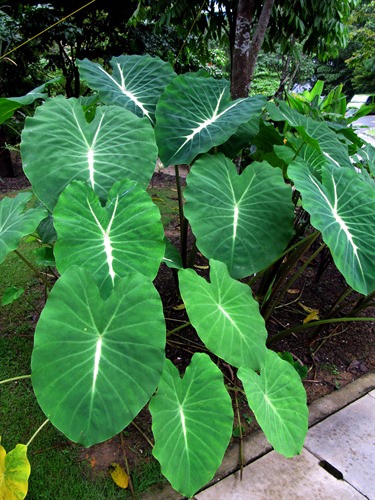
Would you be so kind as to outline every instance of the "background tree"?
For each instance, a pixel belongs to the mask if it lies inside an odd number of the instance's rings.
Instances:
[[[349,67],[353,69],[353,87],[357,92],[370,93],[375,92],[375,0],[362,0],[359,6],[352,14],[349,20],[350,38],[352,46],[352,54],[346,61]]]
[[[209,37],[220,38],[225,35],[229,40],[231,63],[232,98],[248,95],[259,52],[264,42],[266,50],[275,50],[278,46],[281,54],[288,53],[291,36],[300,43],[304,54],[316,54],[319,58],[327,60],[329,56],[337,56],[340,47],[345,46],[348,40],[347,20],[352,10],[357,4],[359,0],[328,0],[324,2],[317,0],[266,0],[262,3],[251,0],[227,0],[223,1],[209,0],[200,1],[182,0],[173,1],[163,0],[156,2],[149,0],[139,0],[139,11],[144,18],[153,19],[158,27],[167,24],[181,24],[182,19],[188,20],[192,31],[201,35],[202,41]]]

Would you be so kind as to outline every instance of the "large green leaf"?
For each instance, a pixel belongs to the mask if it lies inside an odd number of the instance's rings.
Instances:
[[[306,163],[301,160],[291,163],[288,169],[288,174],[294,182],[296,187],[302,193],[302,205],[310,215],[312,224],[321,231],[323,239],[330,249],[336,265],[352,288],[366,295],[375,289],[375,189],[361,179],[362,175],[350,169],[335,167],[331,164],[322,165],[322,183],[315,177]]]
[[[222,155],[217,155],[205,155],[196,161],[187,178],[187,188],[183,191],[186,199],[185,213],[190,222],[197,241],[198,248],[207,257],[222,261],[226,264],[232,277],[241,278],[257,272],[271,263],[284,249],[292,234],[293,228],[293,205],[291,201],[291,188],[284,182],[281,171],[272,167],[266,162],[252,164],[239,176],[234,164]]]
[[[100,99],[106,104],[111,104],[123,107],[141,117],[147,116],[151,123],[155,125],[155,110],[157,102],[165,87],[176,75],[169,63],[164,62],[160,58],[147,55],[124,55],[111,58],[110,64],[113,70],[109,75],[101,66],[86,59],[78,61],[81,77],[85,79],[91,88],[99,91]]]
[[[27,203],[32,198],[32,193],[28,192],[23,192],[13,198],[7,197],[0,201],[0,263],[4,260],[5,256],[11,251],[15,250],[19,245],[21,238],[33,232],[43,218],[47,216],[47,211],[43,207],[38,207],[33,209],[25,210]]]
[[[250,407],[253,411],[257,420],[268,440],[277,452],[289,457],[301,452],[308,428],[308,409],[306,403],[306,393],[298,373],[288,362],[283,360],[274,352],[269,350],[259,375],[251,369],[243,368],[238,369],[238,376],[243,384]]]
[[[147,193],[136,182],[125,179],[114,184],[108,196],[107,205],[103,207],[95,193],[87,184],[80,181],[73,181],[62,193],[53,213],[54,221],[58,237],[55,247],[56,266],[61,274],[72,265],[78,265],[88,270],[104,295],[111,290],[116,280],[133,271],[140,272],[151,279],[155,278],[164,255],[165,244],[163,227],[160,220],[160,212]]]
[[[260,314],[258,303],[253,299],[251,289],[246,285],[230,277],[226,265],[218,261],[210,260],[210,284],[191,269],[183,269],[179,271],[179,287],[189,318],[197,333],[209,350],[230,364],[238,367],[243,366],[258,370],[266,354],[265,342],[267,337],[264,320]]]
[[[105,440],[116,434],[129,424],[151,397],[159,381],[164,363],[165,329],[161,300],[151,281],[139,274],[134,274],[118,281],[110,297],[104,302],[93,280],[88,272],[75,266],[69,269],[56,283],[47,301],[36,328],[32,361],[32,383],[39,404],[52,423],[70,439],[88,446]]]
[[[351,163],[349,158],[347,146],[342,143],[336,135],[325,122],[312,119],[301,114],[297,111],[291,108],[284,102],[280,102],[278,107],[273,103],[267,103],[267,109],[271,119],[277,121],[285,121],[300,133],[305,142],[320,152],[331,162],[335,165],[345,166],[351,168]]]
[[[156,110],[156,123],[155,132],[161,160],[164,165],[185,163],[190,164],[199,153],[204,153],[228,140],[237,130],[240,124],[248,122],[251,116],[260,113],[265,103],[264,95],[230,101],[229,81],[207,78],[193,74],[185,74],[177,77],[166,88],[158,103]]]
[[[163,474],[167,477],[174,489],[190,498],[211,479],[220,465],[232,433],[233,415],[231,400],[224,386],[221,372],[206,354],[196,353],[193,358],[182,380],[176,367],[167,359],[156,395],[150,401],[149,408],[152,415],[152,428],[155,440],[153,454],[161,464]]]
[[[132,113],[116,106],[98,107],[94,119],[88,123],[81,105],[77,99],[66,99],[59,96],[49,100],[37,109],[34,117],[27,119],[22,138],[21,150],[25,173],[31,182],[35,193],[51,211],[56,203],[59,195],[73,179],[88,181],[100,198],[105,199],[109,190],[115,182],[126,177],[139,182],[146,187],[150,180],[155,168],[157,153],[153,130],[148,120],[138,118]]]

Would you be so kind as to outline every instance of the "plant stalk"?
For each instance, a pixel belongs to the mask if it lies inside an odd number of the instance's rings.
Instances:
[[[124,440],[122,431],[120,434],[121,438],[121,442],[123,450],[124,459],[126,471],[128,478],[129,486],[131,493],[133,499],[137,499],[136,498],[132,482],[130,472],[130,470],[127,458],[126,449]]]
[[[28,266],[43,283],[49,288],[50,288],[50,284],[44,277],[36,267],[26,258],[16,249],[15,251],[14,249],[15,254]]]
[[[186,267],[187,259],[187,221],[184,215],[183,205],[182,192],[180,178],[179,169],[178,165],[175,165],[175,172],[176,184],[178,196],[179,217],[180,223],[180,228],[181,250],[181,255],[182,263],[184,268]]]
[[[241,421],[241,417],[239,409],[238,398],[238,394],[236,389],[234,393],[237,418],[237,423],[238,421],[240,439],[239,448],[240,470],[240,480],[242,481],[243,472],[244,464],[243,441],[243,437]]]
[[[48,419],[43,422],[43,423],[32,436],[26,445],[28,447],[34,439],[39,433],[43,428],[49,421],[49,419]]]
[[[10,382],[19,380],[29,378],[30,380],[31,376],[32,375],[22,375],[24,376],[20,376],[14,377],[0,381],[0,384],[2,384]]]
[[[267,340],[267,347],[279,340],[281,340],[287,337],[291,334],[295,332],[315,327],[316,326],[325,324],[346,322],[369,321],[375,321],[375,318],[371,317],[367,318],[368,317],[352,317],[348,318],[344,317],[342,318],[332,318],[308,323],[294,326],[284,330],[276,334]]]

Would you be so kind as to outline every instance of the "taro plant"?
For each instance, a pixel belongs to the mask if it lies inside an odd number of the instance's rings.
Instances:
[[[231,101],[227,81],[213,79],[203,72],[176,75],[168,64],[148,56],[122,56],[111,59],[111,73],[89,60],[78,61],[80,73],[96,96],[93,100],[58,97],[47,99],[26,122],[21,145],[23,167],[41,206],[32,212],[13,209],[10,201],[3,201],[0,223],[4,252],[14,250],[21,236],[33,231],[42,220],[52,223],[57,237],[53,250],[58,276],[37,324],[31,364],[31,379],[37,400],[49,420],[71,440],[89,446],[107,439],[126,428],[145,405],[149,405],[155,442],[153,453],[173,488],[190,498],[211,479],[219,466],[231,437],[234,417],[229,390],[244,392],[259,424],[275,450],[290,458],[301,451],[308,428],[306,397],[299,373],[289,362],[267,347],[267,329],[250,285],[254,276],[265,275],[306,240],[295,239],[295,204],[301,193],[303,206],[350,286],[366,296],[375,290],[374,261],[375,195],[372,164],[358,172],[349,159],[347,142],[324,123],[318,123],[281,102],[268,104],[262,95]],[[165,347],[168,336],[162,303],[153,283],[162,262],[178,274],[179,290],[190,322],[201,340],[204,352],[195,352],[183,376],[166,356]],[[175,165],[181,224],[180,252],[165,238],[159,212],[146,191],[159,157],[165,165]],[[209,280],[199,275],[192,265],[196,248],[209,260]],[[236,374],[236,385],[224,384],[223,374],[215,362],[219,358],[232,366]],[[233,159],[250,146],[249,163],[239,175]],[[183,197],[178,174],[180,164],[191,164]],[[272,296],[276,280],[270,279],[265,296]],[[188,248],[188,230],[196,242]]]

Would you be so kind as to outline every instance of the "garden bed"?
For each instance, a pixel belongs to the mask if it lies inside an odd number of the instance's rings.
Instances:
[[[375,336],[374,324],[369,322],[327,324],[312,338],[308,329],[295,333],[271,346],[276,351],[289,352],[309,370],[304,382],[308,403],[339,389],[367,372],[375,369],[375,355],[373,347]],[[133,423],[121,434],[103,443],[87,448],[72,444],[60,434],[56,442],[60,444],[62,450],[69,450],[80,467],[83,479],[89,482],[108,481],[108,471],[113,463],[118,463],[125,467],[126,459],[132,472],[133,484],[137,495],[149,486],[158,482],[165,483],[157,463],[152,456],[151,417],[146,407],[135,419]],[[321,278],[317,280],[317,274],[320,267],[319,261],[313,261],[301,278],[287,292],[282,302],[266,324],[271,337],[292,325],[302,324],[309,310],[316,310],[320,318],[324,316],[345,288],[345,280],[331,261]],[[160,172],[155,172],[148,192],[162,212],[166,234],[176,245],[179,237],[178,204],[174,176]],[[185,310],[180,308],[181,302],[172,270],[162,264],[155,283],[163,302],[168,332],[187,320]],[[187,327],[168,337],[167,356],[183,374],[194,352],[206,350],[192,327]],[[11,330],[1,333],[3,349],[6,349],[7,337],[24,335],[27,343],[31,344],[33,331],[39,315],[26,309],[27,318],[13,318],[9,308],[9,315],[14,324]],[[258,428],[245,399],[240,395],[238,400],[241,422],[235,421],[234,435],[230,446],[239,439],[239,424],[243,435],[249,434]],[[3,180],[0,184],[0,192],[10,194],[29,187],[28,180],[23,176]],[[235,381],[235,373],[232,367],[215,358],[229,385]],[[207,261],[198,253],[196,269],[200,275],[207,277]],[[44,301],[42,292],[37,298],[33,284],[34,305],[38,311],[38,301]],[[32,472],[31,479],[30,498],[38,498],[31,488],[36,487]],[[348,306],[360,298],[354,294],[347,299]],[[362,313],[374,318],[375,307]],[[30,449],[30,458],[33,468],[33,449]],[[45,493],[48,499],[47,486],[43,486]],[[32,422],[25,430],[36,426]],[[17,358],[12,367],[17,368]],[[19,437],[21,442],[23,438],[25,431]],[[50,453],[39,449],[38,453]],[[3,320],[7,310],[3,309]],[[28,360],[23,360],[25,367]],[[95,498],[110,498],[105,496]]]

